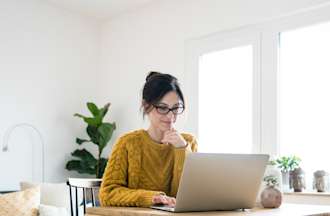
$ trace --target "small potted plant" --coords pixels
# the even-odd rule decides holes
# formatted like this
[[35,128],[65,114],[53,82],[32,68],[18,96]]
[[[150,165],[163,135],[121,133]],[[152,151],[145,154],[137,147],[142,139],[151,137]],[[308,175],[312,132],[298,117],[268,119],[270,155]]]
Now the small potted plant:
[[270,160],[267,165],[266,168],[265,172],[264,177],[266,176],[270,176],[271,175],[276,177],[278,182],[278,188],[281,192],[282,190],[282,174],[281,170],[277,165],[275,161],[276,160]]
[[278,179],[276,176],[270,175],[264,177],[263,181],[266,182],[266,188],[262,191],[261,196],[261,203],[264,208],[277,208],[281,205],[282,201],[282,193],[276,188],[279,184],[278,183]]
[[282,174],[282,180],[283,186],[288,188],[290,183],[290,172],[294,171],[295,169],[299,168],[299,167],[301,160],[300,158],[294,155],[295,156],[283,156],[271,162],[276,164],[279,169],[280,167]]

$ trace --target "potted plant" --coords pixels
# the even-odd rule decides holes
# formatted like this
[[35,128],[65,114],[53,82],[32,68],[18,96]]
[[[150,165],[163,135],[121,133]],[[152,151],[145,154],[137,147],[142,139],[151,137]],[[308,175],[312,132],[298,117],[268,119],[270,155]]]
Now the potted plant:
[[86,104],[88,109],[91,113],[93,117],[87,117],[77,113],[73,115],[76,117],[82,118],[85,123],[87,124],[86,131],[89,138],[87,139],[76,138],[76,144],[81,145],[84,143],[91,143],[96,145],[98,150],[96,158],[94,155],[84,148],[82,149],[78,149],[71,153],[71,154],[75,159],[68,161],[66,165],[66,170],[73,170],[79,173],[83,173],[88,174],[95,175],[96,178],[102,178],[107,162],[107,158],[104,158],[101,156],[104,149],[110,140],[112,136],[113,132],[116,128],[116,123],[102,122],[109,109],[111,103],[107,103],[103,108],[99,108],[93,103],[90,102]]
[[265,172],[264,177],[269,176],[275,176],[277,178],[277,182],[278,186],[277,186],[280,191],[282,191],[282,174],[281,170],[277,165],[275,161],[276,160],[270,160],[267,164]]
[[271,162],[277,165],[277,167],[281,169],[282,175],[282,181],[284,187],[284,185],[288,188],[290,180],[289,181],[290,176],[290,172],[294,170],[299,167],[301,160],[300,158],[294,155],[292,156],[283,156]]
[[278,179],[276,176],[270,175],[264,177],[263,181],[266,182],[266,188],[262,191],[261,196],[261,203],[264,208],[277,208],[281,205],[282,201],[282,193],[276,188],[278,185]]

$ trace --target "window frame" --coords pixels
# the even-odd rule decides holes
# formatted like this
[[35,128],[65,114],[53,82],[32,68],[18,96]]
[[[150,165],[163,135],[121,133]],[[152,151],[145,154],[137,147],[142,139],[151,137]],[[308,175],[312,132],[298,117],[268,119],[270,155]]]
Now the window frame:
[[[236,31],[217,34],[215,34],[209,37],[197,39],[189,42],[186,60],[186,71],[190,71],[192,76],[186,76],[187,81],[190,94],[194,95],[190,101],[191,110],[195,113],[198,113],[198,97],[199,87],[198,83],[199,77],[198,71],[199,61],[199,57],[207,53],[247,45],[252,45],[253,49],[253,88],[252,92],[253,96],[252,119],[253,124],[252,127],[253,134],[252,135],[252,152],[257,153],[261,151],[261,142],[260,138],[261,128],[261,123],[260,108],[261,110],[260,99],[261,96],[260,91],[261,86],[260,77],[260,60],[261,56],[260,49],[260,34],[254,30],[248,29],[240,29]],[[191,123],[193,125],[199,125],[198,116],[196,116]],[[198,128],[196,133],[198,136]]]
[[252,43],[254,52],[253,73],[253,112],[252,116],[253,120],[253,152],[269,154],[274,156],[279,154],[278,103],[278,43],[280,32],[288,31],[330,21],[330,7],[328,3],[317,7],[309,8],[265,22],[236,29],[216,33],[206,36],[186,41],[185,48],[185,68],[184,77],[187,83],[186,87],[190,104],[190,111],[197,114],[196,116],[191,116],[187,122],[191,131],[198,135],[198,90],[199,89],[198,80],[199,76],[198,71],[198,59],[201,54],[214,51]]

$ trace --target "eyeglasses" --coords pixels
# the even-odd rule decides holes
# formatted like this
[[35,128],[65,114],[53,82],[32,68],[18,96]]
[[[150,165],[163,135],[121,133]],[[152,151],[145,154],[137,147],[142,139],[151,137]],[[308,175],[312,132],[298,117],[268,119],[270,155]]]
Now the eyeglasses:
[[164,105],[153,105],[156,109],[157,112],[162,115],[167,115],[171,110],[174,115],[182,114],[185,108],[183,104],[178,104],[180,105],[175,105],[174,107],[170,108]]

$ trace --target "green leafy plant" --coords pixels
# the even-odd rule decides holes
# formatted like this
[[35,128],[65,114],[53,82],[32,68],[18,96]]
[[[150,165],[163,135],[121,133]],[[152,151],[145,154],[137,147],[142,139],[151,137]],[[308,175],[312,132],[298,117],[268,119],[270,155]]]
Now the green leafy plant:
[[275,187],[279,185],[277,177],[273,175],[268,175],[270,176],[265,176],[263,180],[264,181],[265,181],[267,186],[270,187]]
[[271,162],[273,164],[277,165],[277,167],[281,169],[282,172],[287,172],[292,171],[297,168],[299,167],[301,160],[299,157],[295,156],[283,156]]
[[111,103],[107,103],[103,108],[98,108],[94,103],[88,102],[87,105],[88,110],[92,113],[92,117],[87,117],[77,113],[73,115],[76,117],[82,118],[87,125],[86,130],[89,139],[76,138],[76,144],[81,145],[84,143],[92,143],[96,145],[98,149],[97,157],[94,157],[89,151],[84,148],[82,149],[78,149],[71,153],[72,156],[76,158],[67,162],[66,167],[67,170],[73,170],[79,173],[94,174],[98,178],[102,178],[107,162],[106,158],[101,157],[102,152],[110,140],[113,134],[113,131],[117,128],[115,123],[102,122],[109,109]]

